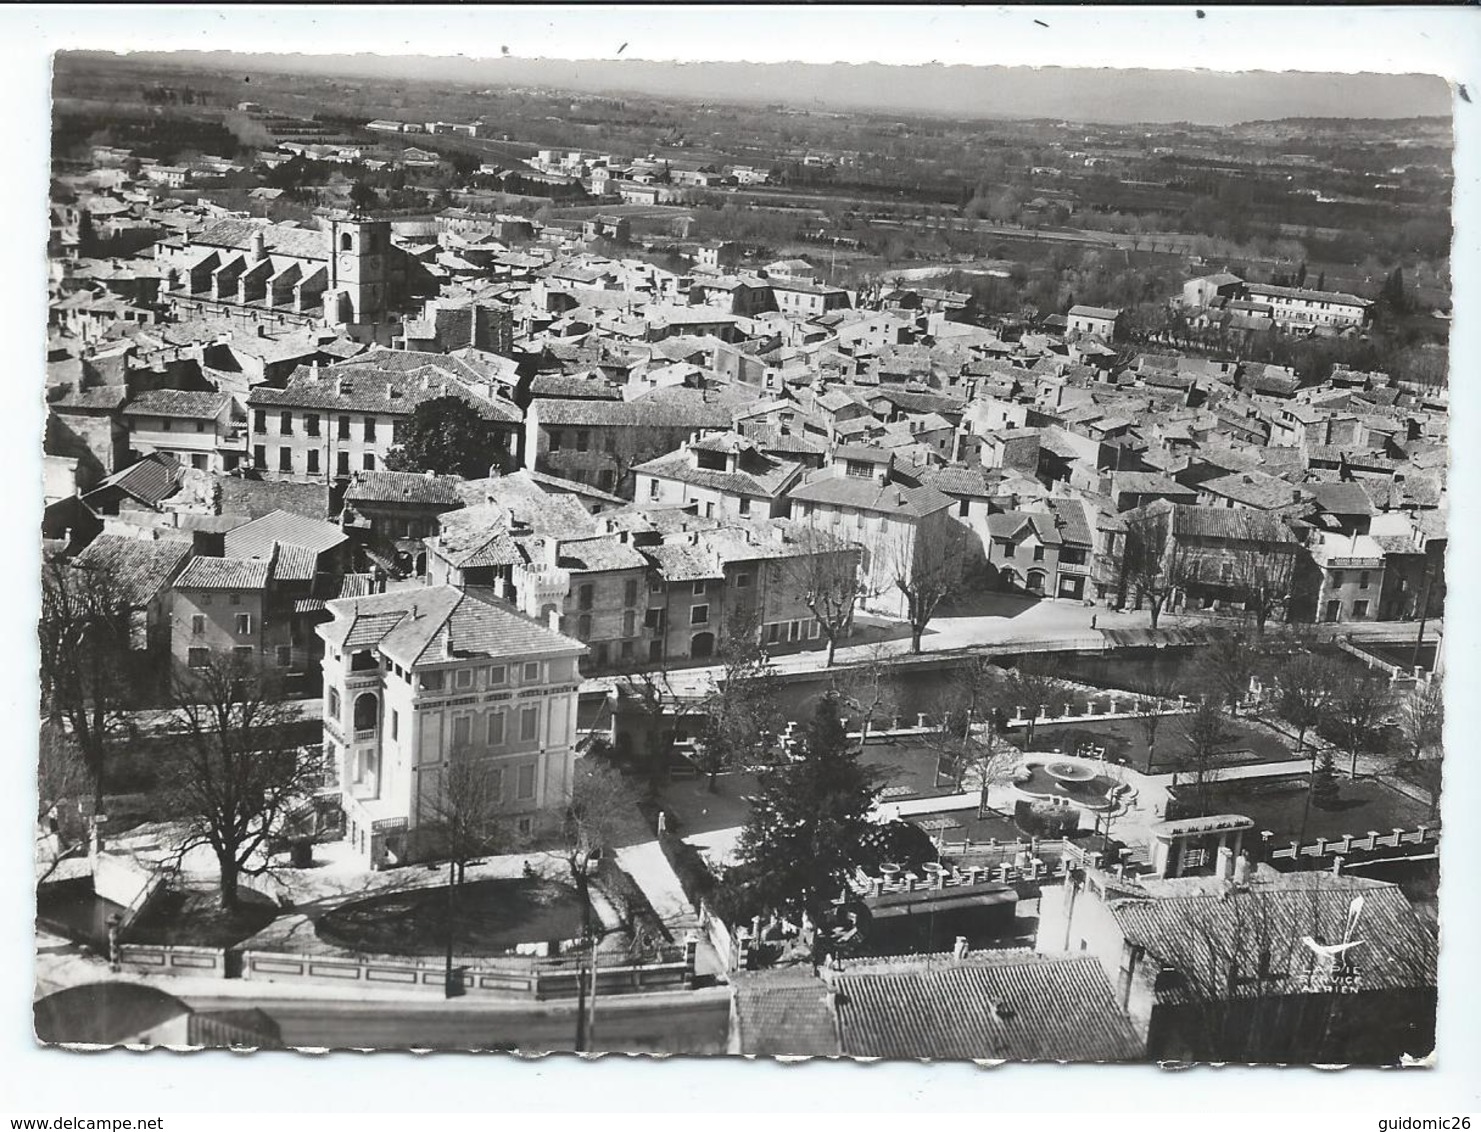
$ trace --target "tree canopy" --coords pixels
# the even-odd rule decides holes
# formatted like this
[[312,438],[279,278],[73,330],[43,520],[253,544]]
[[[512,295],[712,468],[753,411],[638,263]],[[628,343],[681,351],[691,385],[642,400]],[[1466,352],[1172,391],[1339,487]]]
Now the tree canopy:
[[836,695],[822,696],[807,727],[797,760],[767,772],[761,777],[750,818],[742,834],[738,855],[753,877],[750,882],[759,903],[776,911],[807,914],[814,924],[820,923],[832,900],[865,856],[864,844],[878,788],[874,772],[860,762],[861,749],[846,736]]
[[387,454],[386,468],[396,471],[431,472],[473,479],[488,476],[491,469],[504,465],[507,454],[500,436],[474,406],[459,397],[447,396],[423,401],[413,412],[402,444]]

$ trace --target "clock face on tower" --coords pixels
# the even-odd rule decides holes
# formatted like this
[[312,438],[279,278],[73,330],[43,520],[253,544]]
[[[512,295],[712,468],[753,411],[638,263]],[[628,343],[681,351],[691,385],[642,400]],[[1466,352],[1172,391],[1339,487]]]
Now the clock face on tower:
[[339,258],[339,265],[342,270],[347,270],[355,264],[355,257],[350,253],[342,253]]

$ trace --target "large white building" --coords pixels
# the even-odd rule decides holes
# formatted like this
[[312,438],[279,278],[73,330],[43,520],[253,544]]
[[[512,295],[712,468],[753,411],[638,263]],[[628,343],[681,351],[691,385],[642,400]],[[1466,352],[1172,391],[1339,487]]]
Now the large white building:
[[570,799],[575,755],[579,661],[585,646],[519,613],[486,590],[435,586],[332,601],[325,605],[332,619],[315,630],[325,640],[323,729],[326,766],[337,771],[349,840],[367,862],[377,867],[411,860],[434,845],[444,778],[455,752],[486,773],[513,829],[528,833],[537,812]]
[[504,449],[512,456],[518,443],[519,411],[512,403],[493,396],[487,375],[451,356],[377,349],[333,367],[298,366],[281,389],[258,384],[248,396],[248,456],[251,466],[273,478],[315,482],[349,478],[353,473],[383,471],[387,454],[405,442],[405,430],[417,406],[428,400],[454,396],[469,403],[487,420],[492,431],[503,438]]
[[1349,294],[1252,283],[1244,285],[1245,296],[1250,302],[1270,307],[1272,320],[1282,329],[1361,328],[1367,321],[1371,301]]

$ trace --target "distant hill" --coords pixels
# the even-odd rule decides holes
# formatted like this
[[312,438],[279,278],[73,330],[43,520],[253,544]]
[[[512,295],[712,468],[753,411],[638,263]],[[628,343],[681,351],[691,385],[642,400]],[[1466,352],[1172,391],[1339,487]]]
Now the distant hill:
[[954,118],[1041,118],[1124,124],[1186,122],[1217,126],[1282,117],[1390,119],[1450,114],[1452,92],[1444,78],[1420,75],[1348,75],[1278,72],[1153,71],[1144,69],[856,64],[817,64],[718,62],[670,63],[635,59],[579,60],[368,55],[249,54],[186,51],[134,54],[130,59],[230,71],[243,69],[395,81],[422,80],[478,86],[518,86],[593,93],[632,93],[664,98],[786,104],[793,109],[861,109],[949,115]]

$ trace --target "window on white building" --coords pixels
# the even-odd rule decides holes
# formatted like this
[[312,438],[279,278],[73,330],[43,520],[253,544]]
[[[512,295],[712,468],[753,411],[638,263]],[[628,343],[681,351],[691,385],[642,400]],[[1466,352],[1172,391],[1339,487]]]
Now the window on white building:
[[498,747],[503,745],[505,741],[505,714],[501,711],[494,711],[488,715],[486,725],[486,742],[489,747]]
[[534,742],[538,737],[539,711],[538,707],[530,706],[522,709],[520,723],[520,738],[522,742]]
[[535,795],[535,777],[536,767],[533,763],[520,766],[517,771],[516,800],[525,801],[532,800]]
[[471,717],[467,715],[457,715],[453,721],[452,743],[454,751],[466,749],[471,744]]
[[540,676],[540,662],[528,662],[524,664],[522,672],[522,680],[526,682],[534,682],[539,680]]

